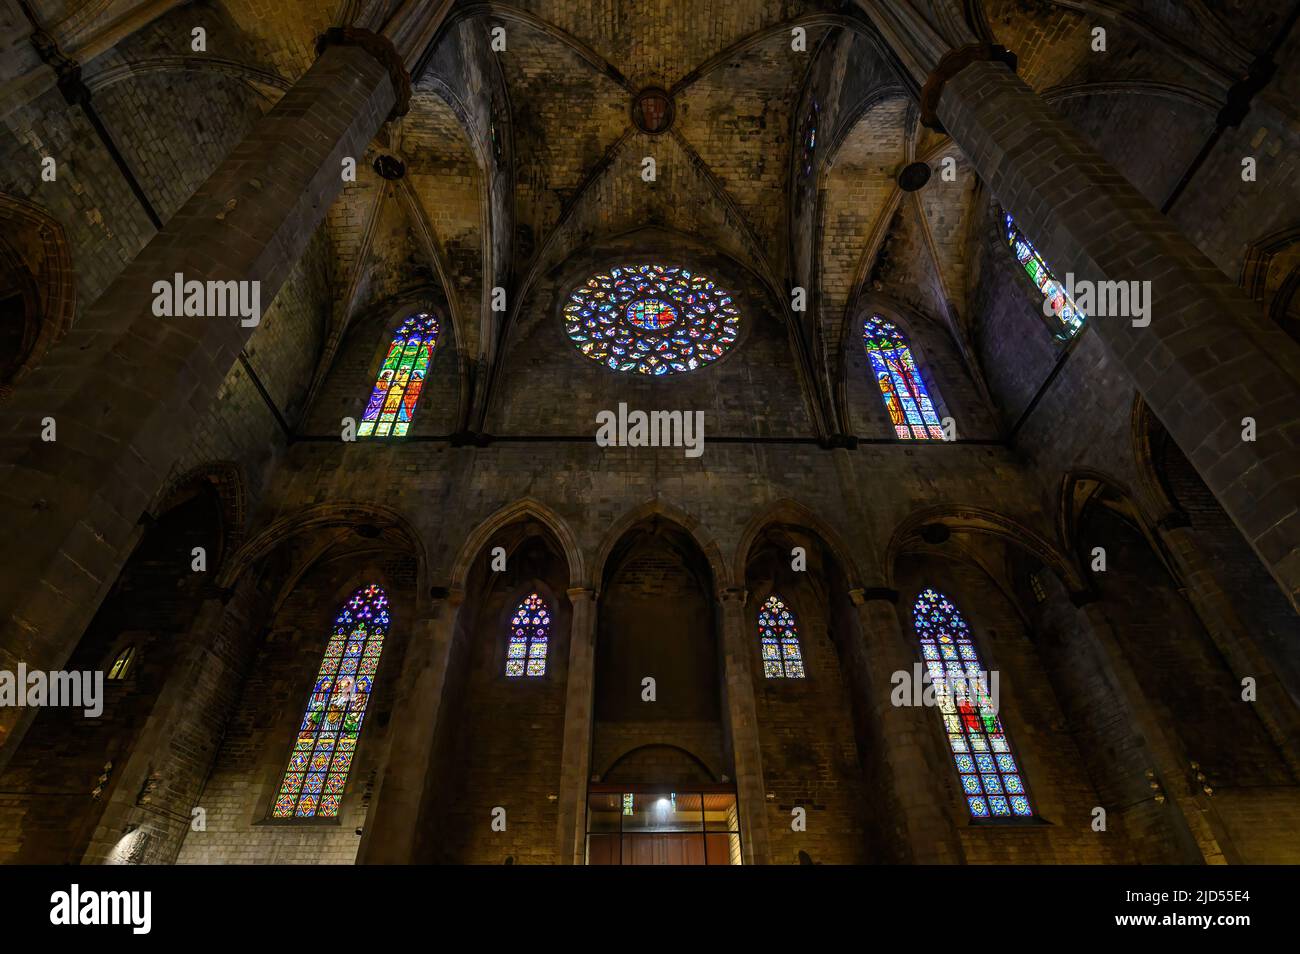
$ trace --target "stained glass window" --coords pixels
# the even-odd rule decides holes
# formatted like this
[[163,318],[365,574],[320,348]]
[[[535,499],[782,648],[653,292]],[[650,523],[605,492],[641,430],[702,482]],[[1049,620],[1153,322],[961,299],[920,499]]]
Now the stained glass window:
[[1034,597],[1036,602],[1041,603],[1047,601],[1047,594],[1039,575],[1036,573],[1029,573],[1029,579]]
[[804,121],[804,127],[802,137],[802,173],[805,177],[811,173],[814,159],[817,139],[817,127],[820,108],[818,102],[814,100],[810,111]]
[[439,331],[438,320],[432,314],[421,313],[408,316],[394,335],[357,432],[358,437],[401,437],[406,435],[413,419],[420,393],[430,366]]
[[765,678],[804,678],[805,674],[798,633],[793,613],[780,597],[772,595],[764,603],[758,619]]
[[1011,215],[1007,213],[1005,217],[1006,234],[1008,242],[1016,258],[1051,305],[1051,309],[1062,325],[1061,337],[1071,338],[1080,331],[1086,318],[1066,291],[1065,287],[1059,282],[1033,245],[1016,226]]
[[707,276],[678,267],[653,264],[619,266],[591,277],[574,291],[564,309],[566,332],[581,353],[615,371],[654,375],[690,372],[719,358],[729,350],[739,335],[740,315],[730,294]]
[[337,817],[344,787],[350,770],[390,620],[386,595],[378,585],[370,585],[357,590],[340,610],[309,699],[272,814],[274,818]]
[[134,654],[134,646],[128,646],[119,653],[114,662],[107,677],[110,680],[121,680],[126,678],[130,670]]
[[894,324],[877,315],[864,322],[864,344],[886,408],[899,439],[944,439],[943,431],[925,384],[918,371],[906,337]]
[[548,606],[539,594],[533,592],[519,604],[511,621],[511,628],[506,665],[506,676],[511,677],[529,677],[545,675],[546,668],[549,630],[551,622]]
[[1033,813],[1022,775],[988,689],[989,681],[974,645],[968,625],[953,603],[930,587],[919,595],[914,606],[914,625],[962,787],[972,818],[1000,818],[1031,817]]

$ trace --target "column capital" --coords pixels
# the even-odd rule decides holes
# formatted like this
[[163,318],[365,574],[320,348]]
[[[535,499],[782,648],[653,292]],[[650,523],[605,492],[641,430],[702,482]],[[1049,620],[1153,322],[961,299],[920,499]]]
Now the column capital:
[[426,618],[435,619],[440,616],[444,608],[458,609],[464,600],[465,592],[461,587],[455,587],[434,585],[429,588],[428,594]]
[[941,132],[946,132],[937,117],[937,108],[946,82],[974,62],[987,61],[1003,62],[1014,73],[1018,67],[1016,54],[997,44],[979,43],[966,45],[945,53],[922,87],[919,99],[921,123],[926,127]]
[[594,602],[596,594],[594,588],[583,586],[572,586],[565,591],[571,602],[588,601]]
[[1187,513],[1181,510],[1176,510],[1165,514],[1156,520],[1155,529],[1162,534],[1178,529],[1191,527],[1191,521]]
[[748,594],[744,588],[736,587],[727,587],[718,589],[717,599],[724,604],[739,604],[743,605],[747,598]]
[[44,29],[34,29],[29,38],[31,44],[42,61],[53,69],[57,78],[57,86],[68,104],[78,104],[88,102],[91,94],[82,79],[82,68],[80,63],[62,52],[53,36]]
[[859,606],[872,601],[885,601],[897,605],[900,595],[896,589],[885,587],[866,587],[850,589],[848,593],[855,606]]
[[358,46],[382,65],[389,74],[395,97],[395,104],[387,119],[391,120],[401,117],[409,110],[412,93],[412,82],[402,58],[392,41],[386,36],[363,28],[334,26],[329,28],[318,38],[317,47],[318,57],[330,46]]

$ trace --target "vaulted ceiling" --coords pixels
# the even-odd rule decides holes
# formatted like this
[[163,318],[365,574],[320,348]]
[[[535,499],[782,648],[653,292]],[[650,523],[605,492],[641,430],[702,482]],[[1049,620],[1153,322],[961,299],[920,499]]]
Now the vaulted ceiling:
[[[327,217],[335,299],[319,378],[355,312],[413,285],[435,283],[445,294],[461,350],[472,364],[491,364],[509,344],[510,316],[535,279],[596,242],[647,226],[680,232],[736,258],[786,309],[793,286],[808,287],[812,306],[805,315],[785,314],[812,379],[833,381],[846,328],[865,292],[886,292],[948,331],[971,365],[972,224],[987,196],[955,143],[921,126],[907,85],[860,8],[833,0],[591,0],[457,3],[415,88],[409,113],[382,133]],[[1174,103],[1210,126],[1227,89],[1279,25],[1278,13],[1246,0],[913,0],[941,33],[962,32],[1006,45],[1019,55],[1021,76],[1084,128],[1099,135],[1115,116],[1135,125],[1152,97]],[[317,36],[332,24],[373,20],[396,0],[221,1],[213,11],[230,29],[230,49],[213,50],[269,103],[310,66]],[[70,45],[138,5],[139,0],[43,0],[33,5]],[[675,116],[667,131],[651,136],[633,122],[633,99],[650,86],[669,91]],[[1177,154],[1133,175],[1156,201],[1190,158]],[[899,189],[898,172],[913,161],[927,162],[937,174],[919,193]],[[382,152],[403,160],[406,175],[390,182],[369,167]],[[512,309],[503,315],[486,307],[494,285],[506,286]],[[1096,24],[1108,29],[1108,52],[1101,57],[1090,46]],[[491,49],[492,30],[504,27],[505,49]],[[946,159],[958,173],[951,180],[937,175]],[[656,163],[653,182],[643,176],[647,157]]]

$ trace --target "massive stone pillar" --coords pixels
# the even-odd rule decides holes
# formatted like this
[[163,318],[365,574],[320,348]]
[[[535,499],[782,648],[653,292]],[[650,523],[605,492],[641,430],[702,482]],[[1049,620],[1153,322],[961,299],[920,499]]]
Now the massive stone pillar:
[[249,618],[255,604],[255,585],[247,575],[226,595],[205,600],[187,634],[164,687],[123,763],[115,769],[107,802],[83,858],[83,863],[174,863],[186,837],[204,838],[204,812],[200,795],[219,751],[222,732],[236,708],[254,652],[257,623]]
[[941,748],[937,711],[919,705],[899,706],[893,705],[893,673],[902,672],[910,680],[921,657],[905,640],[896,605],[898,594],[891,589],[875,588],[870,590],[854,589],[848,592],[857,609],[862,631],[862,645],[852,649],[853,664],[860,670],[853,681],[861,696],[857,702],[878,729],[883,751],[879,754],[892,786],[895,815],[901,828],[892,839],[896,846],[911,854],[902,860],[918,863],[961,863],[963,854],[951,809],[943,803],[943,772],[952,772],[947,755]]
[[[932,1],[929,21],[914,3],[859,3],[921,88],[922,120],[947,131],[992,191],[1058,272],[1091,282],[1152,282],[1147,324],[1135,325],[1129,316],[1089,316],[1088,326],[1126,373],[1294,604],[1300,609],[1300,449],[1293,435],[1300,413],[1300,346],[1260,314],[1256,306],[1083,138],[1009,68],[1006,50],[975,43],[956,15],[954,0]],[[1256,424],[1255,440],[1242,439],[1247,417]]]
[[572,588],[568,592],[572,607],[569,660],[567,673],[564,733],[558,801],[558,856],[560,864],[582,864],[585,859],[585,837],[588,781],[590,773],[594,718],[595,656],[597,609],[593,591],[586,588]]
[[[0,668],[13,670],[21,660],[34,669],[60,669],[136,542],[136,524],[189,442],[189,429],[203,415],[254,328],[239,317],[157,317],[155,282],[188,281],[257,283],[262,308],[269,305],[342,187],[342,160],[360,155],[388,115],[404,109],[410,83],[408,73],[448,5],[408,2],[384,25],[384,35],[346,28],[329,31],[318,59],[107,289],[0,410],[0,510],[11,539],[24,542],[0,553]],[[0,708],[0,766],[30,721],[30,711]]]
[[1191,785],[1191,764],[1176,735],[1166,729],[1124,654],[1113,628],[1098,602],[1079,595],[1076,623],[1079,634],[1090,642],[1109,688],[1125,714],[1122,723],[1132,732],[1132,742],[1150,766],[1146,778],[1129,780],[1134,790],[1150,800],[1146,819],[1138,818],[1133,806],[1124,807],[1125,816],[1134,815],[1133,824],[1152,830],[1133,832],[1141,842],[1167,854],[1157,857],[1142,857],[1143,861],[1165,863],[1235,863],[1239,861],[1209,798]]
[[1186,596],[1239,684],[1247,678],[1254,680],[1256,701],[1251,703],[1294,775],[1300,780],[1300,709],[1245,626],[1197,540],[1196,531],[1182,518],[1172,515],[1156,523],[1156,532],[1178,571]]
[[[1265,320],[1248,298],[1077,133],[1002,62],[975,59],[946,79],[935,113],[997,197],[1058,271],[1092,282],[1151,282],[1146,317],[1091,315],[1087,325],[1129,377],[1294,604],[1300,607],[1300,446],[1291,435],[1300,420],[1300,347],[1277,326]],[[1249,418],[1256,425],[1254,439],[1242,439]]]
[[390,720],[390,734],[378,785],[367,816],[358,853],[358,863],[407,864],[423,860],[412,855],[421,840],[417,835],[430,785],[440,784],[432,775],[435,741],[440,728],[445,731],[443,705],[445,683],[463,594],[455,590],[445,598],[436,599],[425,618],[415,621],[405,655],[397,699]]
[[747,637],[746,616],[746,592],[732,587],[720,593],[724,666],[725,713],[734,767],[741,832],[742,856],[745,864],[767,864],[770,858],[767,830],[767,807],[752,676],[749,664],[753,647]]

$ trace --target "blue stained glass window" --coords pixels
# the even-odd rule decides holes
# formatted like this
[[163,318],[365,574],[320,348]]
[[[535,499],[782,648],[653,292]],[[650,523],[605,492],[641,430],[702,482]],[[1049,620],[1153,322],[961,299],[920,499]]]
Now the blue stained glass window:
[[971,817],[978,819],[1032,817],[1033,813],[1022,774],[989,692],[989,678],[982,666],[967,623],[954,604],[938,591],[928,588],[919,595],[914,605],[914,625],[948,742]]
[[864,343],[878,387],[898,439],[943,440],[943,430],[925,384],[917,368],[906,337],[893,323],[877,315],[864,322]]
[[506,672],[507,677],[535,677],[545,675],[551,619],[547,605],[539,594],[533,592],[518,605],[510,623],[510,636],[507,649]]
[[782,599],[774,594],[767,599],[759,613],[758,624],[765,678],[792,678],[801,679],[805,677],[804,663],[793,613]]
[[693,371],[724,356],[738,338],[741,318],[732,296],[708,276],[676,266],[642,264],[619,266],[593,276],[572,292],[563,310],[566,332],[580,353],[614,371],[659,376]]
[[1072,338],[1081,330],[1086,317],[1067,293],[1064,285],[1059,282],[1033,245],[1016,226],[1011,214],[1005,213],[1006,238],[1016,258],[1043,295],[1051,304],[1051,309],[1061,324],[1061,338]]
[[812,171],[817,141],[817,130],[820,108],[819,103],[814,99],[810,110],[803,123],[802,143],[803,147],[801,161],[803,176],[808,176]]

